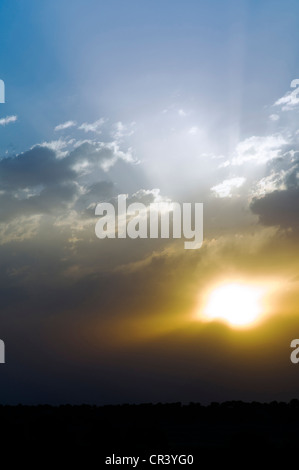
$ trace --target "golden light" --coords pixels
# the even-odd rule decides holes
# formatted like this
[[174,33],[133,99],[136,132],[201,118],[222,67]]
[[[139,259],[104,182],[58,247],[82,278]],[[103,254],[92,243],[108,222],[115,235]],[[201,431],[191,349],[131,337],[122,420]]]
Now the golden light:
[[203,319],[209,320],[218,319],[223,320],[233,326],[240,327],[244,327],[249,326],[256,322],[263,312],[263,307],[261,301],[264,290],[260,287],[238,283],[227,283],[219,286],[212,290],[208,296],[207,301],[202,313],[203,315]]

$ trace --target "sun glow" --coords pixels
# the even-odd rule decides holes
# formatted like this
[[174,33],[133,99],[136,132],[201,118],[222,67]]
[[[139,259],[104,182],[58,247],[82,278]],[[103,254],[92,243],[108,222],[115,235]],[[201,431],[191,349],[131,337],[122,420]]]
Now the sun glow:
[[209,320],[218,319],[223,320],[233,326],[240,327],[244,327],[249,326],[256,322],[263,313],[263,309],[261,300],[264,290],[260,287],[238,283],[228,283],[217,287],[209,293],[206,304],[203,310],[203,319]]

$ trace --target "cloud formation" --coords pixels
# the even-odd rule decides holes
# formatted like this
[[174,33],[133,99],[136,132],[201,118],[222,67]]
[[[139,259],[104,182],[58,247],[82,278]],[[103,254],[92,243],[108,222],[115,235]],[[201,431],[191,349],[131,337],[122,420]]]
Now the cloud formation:
[[101,118],[96,121],[92,123],[83,122],[78,128],[80,130],[82,130],[86,132],[92,132],[97,134],[101,134],[102,130],[102,127],[105,122],[105,118]]
[[78,124],[74,121],[71,121],[71,120],[60,124],[55,127],[54,131],[61,131],[63,130],[68,129],[77,125]]
[[263,136],[253,136],[246,139],[237,144],[235,154],[232,160],[232,165],[241,165],[246,162],[254,161],[258,164],[262,164],[267,162],[267,161],[277,157],[282,147],[288,143],[286,139],[283,135],[279,134],[273,134],[275,135]]
[[13,123],[17,121],[17,116],[15,115],[10,115],[12,116],[8,116],[4,118],[1,118],[0,121],[0,126],[6,126],[8,124]]
[[293,109],[299,105],[299,79],[293,79],[291,83],[291,87],[296,89],[292,91],[287,92],[284,96],[278,99],[274,104],[274,106],[280,106],[283,112],[284,111],[289,111]]
[[275,191],[266,195],[262,198],[254,200],[251,205],[252,212],[259,216],[259,220],[261,224],[271,226],[278,226],[283,229],[292,228],[298,230],[299,228],[299,188],[295,188],[282,191]]

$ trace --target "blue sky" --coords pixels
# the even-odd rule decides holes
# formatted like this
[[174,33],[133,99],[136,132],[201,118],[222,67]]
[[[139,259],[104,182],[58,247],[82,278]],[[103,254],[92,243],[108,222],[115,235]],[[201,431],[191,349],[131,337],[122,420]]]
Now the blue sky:
[[1,73],[7,87],[7,103],[1,110],[1,114],[18,114],[17,134],[7,128],[5,134],[1,136],[1,151],[10,144],[19,152],[41,140],[49,140],[52,130],[58,123],[70,120],[93,121],[103,116],[112,121],[136,121],[149,127],[161,110],[174,106],[197,113],[221,142],[222,149],[227,150],[232,126],[239,127],[241,136],[261,130],[263,124],[260,115],[262,107],[270,105],[283,94],[296,74],[298,52],[297,1],[262,1],[186,1],[159,2],[133,1],[65,1],[40,2],[30,1],[3,1],[0,8],[1,22]]

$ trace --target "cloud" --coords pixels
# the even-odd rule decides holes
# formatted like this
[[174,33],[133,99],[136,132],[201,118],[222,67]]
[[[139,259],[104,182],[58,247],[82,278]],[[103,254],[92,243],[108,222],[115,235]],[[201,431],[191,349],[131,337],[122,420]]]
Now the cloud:
[[38,144],[42,147],[46,147],[50,149],[55,151],[58,158],[62,158],[65,157],[68,153],[68,147],[74,143],[75,142],[74,138],[67,141],[62,139],[57,139],[59,140],[48,141],[50,142],[44,142],[40,144]]
[[113,125],[114,128],[111,134],[114,139],[119,140],[123,139],[124,137],[128,137],[134,134],[134,130],[135,122],[132,122],[128,125],[123,124],[121,121],[119,121]]
[[291,82],[291,87],[296,89],[292,91],[288,92],[274,103],[274,106],[280,106],[282,107],[282,111],[288,111],[294,109],[298,104],[299,106],[299,87],[297,87],[299,84],[299,79],[296,79]]
[[0,212],[1,224],[15,219],[19,217],[25,217],[39,215],[51,214],[56,217],[65,212],[67,209],[70,203],[74,202],[76,195],[79,194],[79,189],[80,189],[76,183],[68,182],[69,183],[54,184],[43,189],[35,194],[31,194],[26,198],[21,199],[12,193],[5,193],[0,195]]
[[63,182],[74,181],[83,174],[92,174],[97,170],[101,170],[107,172],[118,160],[122,160],[127,163],[135,162],[129,150],[125,152],[114,142],[109,143],[95,142],[91,143],[85,142],[76,147],[72,150],[66,152],[65,158],[58,158],[60,150],[64,148],[69,143],[62,140],[59,140],[35,146],[29,150],[14,157],[8,157],[0,160],[0,189],[12,191],[35,187],[40,185],[47,186],[54,184],[59,184]]
[[0,188],[5,189],[13,190],[42,185],[47,185],[64,181],[74,179],[76,175],[75,171],[71,167],[69,159],[57,159],[55,151],[45,146],[37,145],[31,149],[15,157],[8,157],[0,161]]
[[278,121],[280,118],[281,117],[277,114],[271,114],[269,117],[271,121]]
[[225,168],[229,166],[231,165],[229,164],[231,164],[229,160],[225,160],[224,162],[218,165],[218,169]]
[[[128,167],[135,162],[130,150],[123,150],[116,141],[109,142],[81,141],[59,139],[39,144],[16,156],[10,156],[0,160],[0,234],[2,238],[2,243],[8,243],[13,240],[25,240],[33,236],[39,236],[38,226],[44,223],[44,219],[52,218],[52,224],[56,224],[67,233],[71,232],[69,236],[72,240],[79,239],[77,233],[83,230],[85,226],[92,223],[91,219],[95,217],[94,210],[96,203],[113,198],[117,193],[115,185],[106,175],[115,167],[113,179],[131,173]],[[27,218],[34,218],[32,223],[23,223],[22,219]],[[24,232],[21,237],[20,223],[23,227]],[[90,228],[89,238],[94,229]],[[65,239],[66,247],[69,243]]]
[[115,194],[115,185],[110,181],[99,181],[101,182],[97,182],[86,188],[83,198],[86,199],[92,200],[94,202],[99,202],[105,200],[106,200],[111,197]]
[[233,189],[234,189],[238,188],[242,186],[246,180],[246,178],[242,177],[236,177],[229,179],[225,180],[221,183],[212,187],[211,190],[216,193],[217,196],[221,198],[227,197],[231,197]]
[[74,121],[67,121],[58,125],[54,128],[54,131],[59,131],[64,130],[75,126],[78,124]]
[[263,164],[269,160],[276,158],[279,154],[283,146],[288,143],[284,137],[280,134],[273,134],[275,135],[263,136],[253,136],[244,140],[237,145],[232,162],[233,165],[241,165],[246,162],[255,161],[259,164]]
[[117,162],[118,160],[122,160],[128,163],[137,163],[132,154],[131,148],[126,151],[121,150],[119,144],[115,141],[106,143],[89,141],[82,141],[77,143],[73,146],[75,147],[70,153],[68,158],[72,163],[75,170],[79,173],[89,174],[99,168],[106,172],[110,170]]
[[84,192],[78,199],[76,203],[76,209],[82,212],[82,217],[94,217],[95,213],[95,208],[98,203],[103,202],[109,201],[112,197],[116,196],[116,189],[115,184],[111,181],[99,181],[89,186],[84,188]]
[[252,197],[261,197],[269,193],[273,192],[277,190],[284,190],[288,188],[291,182],[294,177],[293,173],[297,166],[296,160],[296,156],[297,152],[292,149],[280,155],[274,159],[267,162],[264,172],[261,178],[257,180],[253,181],[250,192]]
[[18,118],[17,117],[16,115],[11,115],[13,116],[8,116],[4,118],[0,119],[0,126],[5,126],[10,123],[16,122]]
[[270,193],[276,190],[281,190],[285,189],[284,179],[285,175],[286,174],[282,171],[283,172],[272,172],[270,175],[263,178],[258,181],[253,187],[251,191],[253,197],[259,197],[263,196],[268,193]]
[[106,172],[120,160],[130,163],[135,162],[130,150],[126,151],[121,150],[118,144],[114,142],[102,143],[104,142],[86,142],[78,143],[71,149],[63,152],[64,158],[61,158],[61,150],[66,148],[73,140],[68,141],[58,140],[57,141],[47,142],[35,146],[31,149],[14,157],[5,158],[0,161],[0,188],[18,189],[40,185],[45,185],[73,180],[83,175],[91,174],[97,170],[102,170]]
[[86,123],[86,122],[82,124],[77,128],[80,130],[82,130],[86,132],[93,132],[99,134],[103,131],[101,129],[106,120],[104,118],[100,118],[100,119],[92,123]]
[[146,205],[147,206],[151,204],[152,203],[160,203],[164,202],[166,203],[170,202],[170,199],[164,197],[160,194],[160,190],[159,188],[155,188],[150,190],[141,189],[134,193],[128,200],[128,204],[130,204],[136,202],[140,202]]
[[296,157],[298,153],[293,150],[284,154],[282,158],[278,158],[269,164],[270,175],[261,180],[260,183],[268,184],[276,189],[271,192],[267,192],[261,197],[254,197],[250,206],[253,213],[259,216],[259,220],[261,224],[266,225],[278,226],[284,229],[291,228],[298,230],[299,226],[299,161]]
[[277,191],[267,194],[263,197],[258,199],[254,199],[250,206],[253,213],[259,216],[259,222],[264,225],[271,226],[278,226],[285,229],[290,228],[298,230],[299,228],[299,188],[291,189],[281,191]]
[[199,130],[197,126],[194,126],[192,127],[188,130],[189,135],[190,134],[191,135],[195,135],[197,134]]

